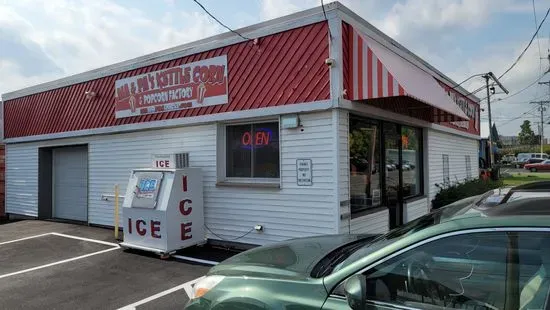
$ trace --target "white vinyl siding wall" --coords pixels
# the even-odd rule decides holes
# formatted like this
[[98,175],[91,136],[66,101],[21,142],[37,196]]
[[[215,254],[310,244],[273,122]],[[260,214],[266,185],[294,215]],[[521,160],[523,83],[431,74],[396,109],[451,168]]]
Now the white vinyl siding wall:
[[[89,223],[113,226],[114,201],[101,200],[102,194],[113,194],[113,185],[120,184],[120,194],[124,195],[131,168],[151,167],[151,154],[162,154],[188,152],[190,166],[203,168],[204,182],[205,223],[215,233],[227,240],[236,239],[258,224],[264,225],[264,233],[253,232],[236,241],[253,244],[263,244],[298,237],[336,233],[334,216],[335,210],[334,159],[334,138],[331,112],[300,114],[303,131],[299,129],[281,129],[281,189],[215,186],[217,180],[216,161],[217,125],[213,124],[120,134],[7,145],[7,212],[37,216],[38,147],[88,143],[89,149]],[[296,186],[296,158],[312,158],[313,186]],[[207,233],[210,239],[220,239],[214,235]]]
[[420,199],[412,201],[413,202],[405,202],[404,205],[404,223],[407,223],[428,213],[429,208],[428,205],[428,199],[426,198],[420,198]]
[[429,129],[427,137],[428,141],[428,155],[429,159],[427,163],[428,167],[430,183],[428,187],[429,198],[428,203],[429,205],[439,190],[435,184],[443,184],[443,154],[448,155],[449,159],[449,175],[450,183],[453,184],[458,181],[462,181],[467,178],[466,165],[465,156],[470,156],[471,166],[470,168],[472,177],[477,178],[479,174],[478,171],[478,140],[468,138],[438,131]]

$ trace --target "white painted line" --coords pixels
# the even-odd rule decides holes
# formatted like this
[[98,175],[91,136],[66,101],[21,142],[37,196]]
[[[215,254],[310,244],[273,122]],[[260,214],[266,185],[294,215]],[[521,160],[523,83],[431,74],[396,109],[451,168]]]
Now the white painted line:
[[13,240],[10,241],[0,242],[0,245],[3,245],[16,242],[27,240],[40,237],[46,236],[52,234],[50,233],[44,233],[46,234],[41,234],[27,237]]
[[191,257],[179,255],[173,255],[174,258],[184,260],[196,262],[211,265],[217,265],[218,263],[218,262],[207,260],[199,259]]
[[80,237],[64,234],[53,232],[50,234],[54,235],[79,240],[97,243],[106,245],[110,246],[119,247],[119,244],[93,239],[88,238]]
[[137,306],[142,305],[149,302],[167,295],[182,289],[184,289],[186,293],[190,298],[191,294],[192,285],[197,282],[204,278],[204,276],[198,278],[182,284],[167,290],[163,291],[151,296],[131,304],[118,309],[119,310],[132,310],[136,309]]
[[121,247],[116,246],[118,247],[115,247],[100,251],[87,254],[72,258],[63,260],[48,264],[35,267],[19,271],[6,274],[0,275],[0,279],[29,272],[49,267],[69,262],[85,258],[96,255],[102,254],[110,251],[117,250]]

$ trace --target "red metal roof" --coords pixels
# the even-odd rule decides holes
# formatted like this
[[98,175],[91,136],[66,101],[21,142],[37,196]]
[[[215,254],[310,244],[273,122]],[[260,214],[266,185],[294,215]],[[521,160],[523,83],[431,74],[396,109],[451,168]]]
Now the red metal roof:
[[[4,113],[5,138],[11,138],[71,131],[186,117],[276,106],[330,99],[330,80],[328,66],[324,65],[324,60],[329,57],[327,22],[322,22],[260,38],[258,47],[249,42],[241,43],[193,55],[74,85],[6,101],[4,105]],[[229,100],[227,104],[115,119],[115,80],[209,58],[225,54],[228,56]],[[94,98],[86,101],[84,93],[90,89],[99,94]]]

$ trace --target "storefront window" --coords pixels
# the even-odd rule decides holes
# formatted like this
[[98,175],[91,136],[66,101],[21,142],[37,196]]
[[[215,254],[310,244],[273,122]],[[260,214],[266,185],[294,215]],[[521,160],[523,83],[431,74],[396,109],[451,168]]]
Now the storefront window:
[[401,138],[402,142],[401,145],[402,151],[403,197],[405,198],[418,195],[421,193],[422,171],[422,154],[421,150],[422,144],[422,134],[421,129],[406,126],[402,126],[401,133]]
[[[423,191],[422,186],[423,179],[422,170],[423,155],[422,146],[423,142],[422,129],[402,125],[389,122],[378,121],[351,115],[349,123],[350,188],[351,217],[361,216],[365,210],[381,206],[397,209],[403,200],[412,197],[422,195]],[[399,218],[395,218],[396,223],[401,220]]]
[[379,206],[381,202],[380,163],[380,127],[377,122],[353,118],[350,119],[349,136],[350,172],[351,208],[352,214],[360,212],[369,208]]
[[267,123],[261,123],[238,125],[231,125],[226,127],[226,176],[236,178],[279,178],[280,172],[279,163],[280,159],[279,152],[279,133],[278,122],[271,122]]

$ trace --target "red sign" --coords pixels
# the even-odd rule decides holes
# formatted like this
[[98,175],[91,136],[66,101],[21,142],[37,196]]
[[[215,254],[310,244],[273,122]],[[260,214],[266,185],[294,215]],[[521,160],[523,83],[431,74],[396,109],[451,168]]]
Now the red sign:
[[216,57],[170,68],[121,79],[115,82],[115,93],[116,101],[115,112],[116,118],[126,117],[206,106],[228,103],[227,70],[227,55]]
[[441,125],[476,135],[480,135],[480,108],[479,104],[463,95],[451,87],[445,84],[438,80],[439,83],[445,90],[457,105],[471,120],[466,121],[448,122],[441,123]]

